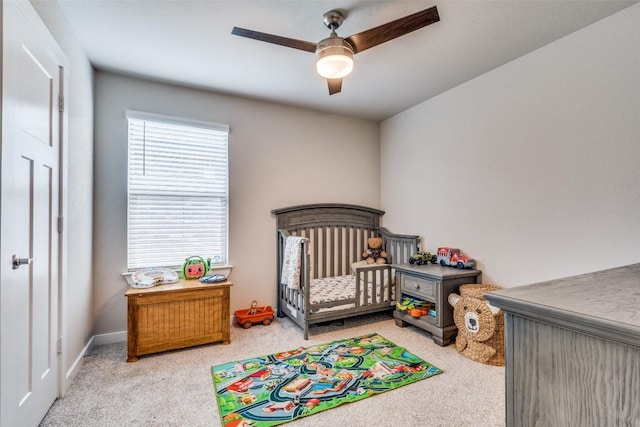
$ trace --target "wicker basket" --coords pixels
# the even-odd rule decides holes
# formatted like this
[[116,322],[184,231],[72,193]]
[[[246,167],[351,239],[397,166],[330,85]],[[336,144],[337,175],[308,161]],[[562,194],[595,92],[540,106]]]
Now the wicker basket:
[[488,284],[465,284],[460,286],[459,290],[461,296],[465,296],[472,297],[480,299],[484,299],[484,295],[485,293],[497,290],[502,289],[500,286]]
[[[501,310],[499,313],[494,315],[495,325],[494,333],[491,338],[483,342],[496,350],[496,353],[486,364],[498,366],[504,366],[504,314]],[[481,299],[487,303],[488,303],[484,297],[485,293],[497,290],[502,289],[500,286],[487,284],[466,284],[460,286],[460,296],[471,297]]]

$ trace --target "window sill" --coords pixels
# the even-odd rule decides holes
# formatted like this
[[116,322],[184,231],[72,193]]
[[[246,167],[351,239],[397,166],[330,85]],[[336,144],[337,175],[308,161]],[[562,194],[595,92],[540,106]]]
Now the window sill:
[[[216,273],[214,274],[221,274],[229,276],[233,268],[233,265],[221,265],[219,266],[215,266],[211,267],[208,274]],[[132,275],[136,270],[124,272],[123,271],[122,275],[125,280],[130,287],[133,284]],[[181,269],[177,268],[172,269],[180,274]]]

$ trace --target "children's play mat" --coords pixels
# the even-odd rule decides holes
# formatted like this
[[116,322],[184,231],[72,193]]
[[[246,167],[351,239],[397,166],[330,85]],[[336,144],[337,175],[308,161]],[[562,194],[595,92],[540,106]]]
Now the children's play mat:
[[377,334],[364,336],[307,347],[301,347],[294,350],[213,366],[211,370],[222,424],[227,427],[252,426],[273,426],[307,416],[347,403],[353,402],[439,374],[441,370]]

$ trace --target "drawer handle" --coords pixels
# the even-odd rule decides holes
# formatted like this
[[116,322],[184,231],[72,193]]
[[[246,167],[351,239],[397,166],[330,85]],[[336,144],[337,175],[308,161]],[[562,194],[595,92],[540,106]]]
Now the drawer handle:
[[419,284],[415,284],[415,289],[420,289],[420,285]]

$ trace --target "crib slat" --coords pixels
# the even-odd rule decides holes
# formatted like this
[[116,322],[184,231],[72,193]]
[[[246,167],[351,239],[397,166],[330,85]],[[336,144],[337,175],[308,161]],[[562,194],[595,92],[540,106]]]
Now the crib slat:
[[355,229],[352,225],[350,228],[349,226],[349,234],[348,241],[351,246],[350,247],[351,258],[352,260],[356,260],[360,259],[360,258],[357,253],[357,243]]
[[344,275],[344,261],[342,257],[343,243],[343,227],[338,225],[337,230],[337,258],[336,256],[338,275]]
[[328,231],[329,233],[329,246],[330,250],[327,256],[330,268],[330,276],[336,276],[335,269],[335,242],[334,227],[329,227]]
[[[361,303],[361,299],[366,305],[368,288],[366,284],[366,278],[367,272],[362,270],[358,270],[360,274],[356,278],[356,286],[355,290],[356,300],[356,307],[360,307]],[[360,298],[361,292],[363,292],[363,299]],[[364,281],[365,285],[361,286]]]
[[318,228],[313,228],[313,233],[314,237],[313,242],[313,278],[317,278],[318,276],[318,272],[320,267],[318,263],[318,252],[319,254],[318,245]]

